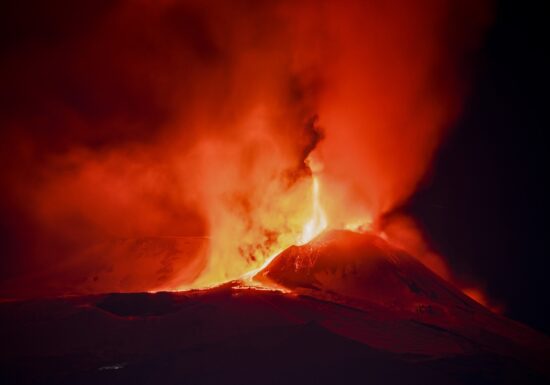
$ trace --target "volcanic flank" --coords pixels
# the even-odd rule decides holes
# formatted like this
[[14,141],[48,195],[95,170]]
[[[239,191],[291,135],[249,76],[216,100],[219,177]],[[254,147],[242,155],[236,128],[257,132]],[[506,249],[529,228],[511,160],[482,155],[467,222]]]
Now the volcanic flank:
[[[382,332],[376,336],[359,327],[326,324],[328,328],[340,334],[384,349],[411,353],[436,354],[475,352],[477,344],[482,344],[484,348],[501,352],[502,344],[494,344],[497,338],[511,339],[520,346],[531,347],[540,344],[535,333],[490,311],[432,272],[416,259],[400,249],[394,247],[382,238],[371,233],[361,233],[339,230],[334,230],[323,233],[304,246],[290,246],[253,278],[258,281],[287,289],[294,293],[347,306],[370,313],[373,317],[390,321],[403,320],[461,337],[451,343],[440,339],[440,333],[419,338],[418,331],[410,330],[410,334],[403,336],[401,326],[399,331],[401,342],[388,335],[378,340]],[[412,350],[402,349],[405,345]],[[548,339],[543,338],[545,345]]]
[[394,247],[377,235],[344,231],[327,231],[305,245],[287,248],[253,278],[267,286],[276,286],[285,290],[261,290],[236,281],[208,289],[166,293],[123,293],[0,303],[0,317],[5,322],[0,332],[2,342],[0,377],[2,383],[101,384],[258,383],[266,384],[297,383],[445,384],[548,383],[548,370],[546,364],[550,343],[546,336],[489,311],[437,276],[408,254]]
[[323,233],[304,246],[292,246],[283,252],[253,278],[266,284],[274,283],[297,292],[309,293],[320,296],[331,296],[338,301],[350,301],[366,304],[376,304],[390,309],[417,312],[427,308],[441,313],[443,309],[452,306],[466,306],[479,309],[479,305],[441,279],[404,251],[392,246],[379,236],[369,233],[361,233],[339,230],[334,230]]

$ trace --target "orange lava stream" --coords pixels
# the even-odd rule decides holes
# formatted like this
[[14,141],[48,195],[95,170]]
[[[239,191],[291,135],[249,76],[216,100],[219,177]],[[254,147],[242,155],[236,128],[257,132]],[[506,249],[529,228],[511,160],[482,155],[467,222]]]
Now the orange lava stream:
[[[302,245],[307,243],[317,236],[327,228],[328,222],[326,214],[320,202],[320,183],[317,175],[313,174],[312,179],[312,214],[310,218],[303,227],[302,232],[294,244],[297,245]],[[270,264],[285,248],[278,250],[268,257],[261,266],[246,273],[238,279],[243,283],[244,286],[268,289],[282,290],[280,287],[271,285],[269,286],[254,280],[254,276]]]

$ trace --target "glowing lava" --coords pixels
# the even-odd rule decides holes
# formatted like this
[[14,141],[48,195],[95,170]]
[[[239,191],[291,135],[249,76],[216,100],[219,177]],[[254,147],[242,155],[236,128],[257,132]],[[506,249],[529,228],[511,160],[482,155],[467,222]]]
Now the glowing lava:
[[304,226],[303,231],[296,244],[298,245],[302,245],[307,243],[321,233],[328,226],[326,215],[320,203],[319,181],[316,175],[313,175],[312,182],[312,216],[308,222]]
[[[311,199],[312,209],[312,214],[310,219],[304,225],[301,233],[295,243],[295,245],[303,245],[309,242],[327,228],[328,222],[326,214],[320,202],[320,183],[317,175],[313,174],[312,177]],[[255,275],[269,265],[285,248],[281,248],[269,256],[261,266],[246,273],[239,279],[247,286],[264,287],[272,289],[280,289],[279,287],[267,286],[263,283],[259,283],[253,279]]]

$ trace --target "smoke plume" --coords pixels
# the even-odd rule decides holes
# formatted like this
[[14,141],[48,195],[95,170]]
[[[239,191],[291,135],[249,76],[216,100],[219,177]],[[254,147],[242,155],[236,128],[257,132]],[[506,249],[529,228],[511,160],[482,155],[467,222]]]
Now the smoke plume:
[[0,270],[0,294],[4,296],[168,289],[206,285],[234,278],[259,265],[277,248],[294,240],[309,213],[311,171],[305,160],[309,157],[318,161],[322,200],[332,226],[344,226],[353,223],[374,223],[408,199],[428,170],[434,153],[461,107],[469,55],[475,49],[490,14],[486,2],[449,0],[394,1],[92,1],[14,2],[4,5],[0,98],[2,162],[0,193],[3,257]]

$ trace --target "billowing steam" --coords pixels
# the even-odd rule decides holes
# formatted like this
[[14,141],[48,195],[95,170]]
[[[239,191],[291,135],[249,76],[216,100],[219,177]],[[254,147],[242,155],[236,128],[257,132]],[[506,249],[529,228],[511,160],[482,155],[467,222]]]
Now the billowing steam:
[[[311,170],[305,158],[319,163],[320,197],[330,225],[338,227],[384,224],[379,219],[406,201],[426,173],[434,153],[461,105],[466,57],[474,49],[488,18],[487,3],[478,1],[446,0],[396,1],[141,1],[36,4],[31,15],[26,7],[9,9],[7,25],[12,32],[2,53],[2,171],[1,200],[4,254],[0,287],[1,295],[30,295],[49,293],[148,290],[207,285],[233,278],[261,265],[273,252],[295,241],[311,212]],[[396,236],[396,223],[386,232],[407,247],[411,236]]]

